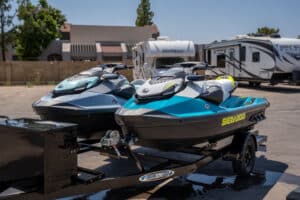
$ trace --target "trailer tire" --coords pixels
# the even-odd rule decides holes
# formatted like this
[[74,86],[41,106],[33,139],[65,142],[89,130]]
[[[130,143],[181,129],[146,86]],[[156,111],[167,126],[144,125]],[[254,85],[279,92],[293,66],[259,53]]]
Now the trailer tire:
[[247,137],[247,138],[243,147],[237,159],[232,161],[232,164],[233,170],[237,175],[242,176],[247,176],[253,171],[255,164],[256,157],[255,155],[256,149],[256,145],[254,140],[253,137]]

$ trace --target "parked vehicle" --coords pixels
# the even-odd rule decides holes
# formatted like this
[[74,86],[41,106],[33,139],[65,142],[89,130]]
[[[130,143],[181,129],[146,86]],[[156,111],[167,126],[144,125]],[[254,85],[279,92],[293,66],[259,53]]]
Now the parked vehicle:
[[250,96],[246,97],[234,96],[232,93],[236,87],[235,80],[221,77],[217,80],[203,80],[203,76],[193,75],[187,75],[182,69],[172,68],[170,70],[146,81],[137,91],[134,97],[127,101],[116,113],[116,121],[122,128],[124,134],[128,137],[136,138],[137,143],[143,146],[149,146],[161,149],[176,150],[181,148],[190,147],[202,142],[212,141],[216,141],[226,136],[239,134],[252,129],[255,124],[265,118],[265,109],[269,106],[269,102],[265,98],[253,97]]
[[104,63],[106,64],[102,64],[98,67],[103,67],[101,68],[105,69],[105,71],[113,73],[114,71],[118,70],[127,69],[127,65],[122,63]]
[[75,123],[79,125],[79,136],[88,138],[93,137],[101,138],[106,130],[118,128],[118,126],[115,122],[114,117],[114,112],[122,105],[135,93],[135,89],[133,85],[129,83],[127,79],[123,76],[115,73],[110,73],[118,69],[119,65],[113,66],[101,65],[75,75],[64,80],[56,86],[54,90],[37,101],[33,103],[32,107],[37,114],[44,120],[49,120]]
[[217,67],[206,72],[208,76],[217,76],[226,74],[232,76],[237,80],[249,81],[250,85],[258,85],[262,82],[268,82],[272,84],[276,84],[285,81],[300,83],[300,40],[291,38],[280,38],[278,35],[269,37],[239,36],[234,39],[211,43],[205,48],[206,60],[209,64],[217,66]]
[[146,79],[151,78],[151,76],[156,74],[159,70],[159,68],[172,65],[180,62],[189,61],[190,58],[195,56],[195,49],[193,41],[172,41],[165,38],[158,38],[158,40],[152,40],[141,42],[137,44],[133,47],[133,51],[134,77],[136,79]]

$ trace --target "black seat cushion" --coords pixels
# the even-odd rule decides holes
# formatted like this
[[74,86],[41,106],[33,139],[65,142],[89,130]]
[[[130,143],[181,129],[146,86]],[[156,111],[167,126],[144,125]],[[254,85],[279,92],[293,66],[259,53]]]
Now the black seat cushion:
[[216,85],[210,85],[206,90],[205,92],[200,95],[200,99],[201,98],[203,99],[219,105],[219,104],[223,102],[223,95],[224,95],[223,91],[221,87]]

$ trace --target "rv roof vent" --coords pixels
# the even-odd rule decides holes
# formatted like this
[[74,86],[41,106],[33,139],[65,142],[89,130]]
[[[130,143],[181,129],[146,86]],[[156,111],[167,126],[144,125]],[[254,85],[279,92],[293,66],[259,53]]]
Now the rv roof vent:
[[269,36],[272,38],[281,38],[281,35],[277,33],[274,33]]
[[156,39],[159,40],[169,40],[169,37],[167,36],[160,36]]

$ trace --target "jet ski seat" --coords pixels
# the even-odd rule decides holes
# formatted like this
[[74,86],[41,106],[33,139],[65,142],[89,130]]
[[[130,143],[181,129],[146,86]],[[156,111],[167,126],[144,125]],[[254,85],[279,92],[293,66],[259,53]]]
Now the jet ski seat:
[[114,91],[114,94],[124,98],[127,99],[128,99],[134,95],[135,91],[135,87],[133,85],[129,84],[126,84],[122,85],[119,89],[119,90]]
[[199,97],[209,101],[210,101],[217,104],[220,104],[226,100],[230,97],[237,86],[233,79],[232,80],[230,79],[225,78],[223,79],[212,80],[204,81],[203,84],[203,89]]

